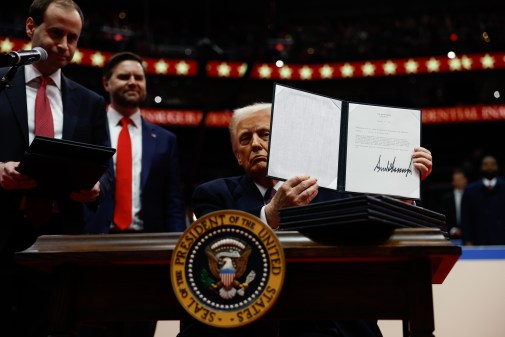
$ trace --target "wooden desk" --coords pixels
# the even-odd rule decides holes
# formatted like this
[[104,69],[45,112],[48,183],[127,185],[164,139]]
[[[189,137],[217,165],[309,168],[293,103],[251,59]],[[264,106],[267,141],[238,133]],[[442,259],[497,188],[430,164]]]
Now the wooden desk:
[[[285,251],[287,265],[286,277],[280,298],[273,309],[267,316],[285,319],[399,319],[404,321],[404,335],[416,337],[433,337],[434,325],[432,285],[442,283],[461,254],[461,248],[453,245],[436,229],[399,229],[386,242],[375,245],[358,245],[332,246],[314,242],[297,232],[279,232],[279,237]],[[51,311],[51,331],[56,332],[70,331],[77,322],[132,319],[177,320],[188,316],[176,300],[170,281],[170,256],[180,235],[176,233],[152,234],[83,235],[73,236],[41,236],[31,248],[16,254],[17,263],[54,275],[53,300]]]

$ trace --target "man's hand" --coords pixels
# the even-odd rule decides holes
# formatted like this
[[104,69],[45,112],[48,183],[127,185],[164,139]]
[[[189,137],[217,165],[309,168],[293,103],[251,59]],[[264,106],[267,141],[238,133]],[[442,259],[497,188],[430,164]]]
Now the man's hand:
[[0,186],[4,189],[9,190],[30,189],[36,187],[36,181],[23,174],[19,173],[16,169],[20,162],[7,162],[5,163],[0,163]]
[[412,156],[413,160],[414,167],[419,171],[421,176],[421,180],[424,180],[432,171],[432,167],[433,165],[431,152],[425,148],[421,147],[416,147]]
[[100,184],[98,181],[93,187],[92,189],[88,190],[82,190],[78,192],[72,192],[70,196],[71,199],[75,201],[80,202],[86,203],[95,201],[99,196],[100,192]]
[[310,203],[318,194],[318,190],[317,179],[306,176],[295,176],[284,182],[270,202],[265,208],[265,213],[268,223],[273,228],[277,228],[280,223],[279,209],[287,207],[306,205]]

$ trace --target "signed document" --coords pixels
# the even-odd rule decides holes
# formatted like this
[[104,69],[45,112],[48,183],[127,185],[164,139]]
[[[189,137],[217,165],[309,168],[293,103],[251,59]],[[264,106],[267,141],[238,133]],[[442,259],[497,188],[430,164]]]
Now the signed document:
[[346,192],[390,195],[410,199],[420,199],[420,176],[413,166],[411,157],[415,147],[420,146],[421,130],[421,110],[349,102],[276,84],[275,84],[273,101],[268,166],[267,173],[269,177],[284,180],[299,174],[307,174],[317,178],[320,187]]

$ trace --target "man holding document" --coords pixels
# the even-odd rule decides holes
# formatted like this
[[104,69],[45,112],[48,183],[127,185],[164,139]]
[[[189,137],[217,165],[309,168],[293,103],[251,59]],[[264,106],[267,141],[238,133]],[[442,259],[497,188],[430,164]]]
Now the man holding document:
[[[0,212],[1,216],[0,237],[0,274],[5,282],[1,293],[0,318],[6,336],[46,336],[48,294],[44,287],[49,280],[32,278],[29,271],[15,269],[13,261],[14,252],[27,248],[40,234],[70,234],[83,232],[84,203],[94,203],[110,186],[112,176],[104,175],[104,179],[89,188],[73,191],[61,196],[49,196],[51,190],[36,194],[37,183],[33,178],[18,172],[18,165],[35,136],[62,139],[101,146],[108,146],[105,103],[101,96],[64,76],[61,69],[72,61],[84,22],[83,12],[73,0],[34,0],[29,9],[25,29],[33,47],[45,51],[46,59],[36,63],[9,69],[0,69],[0,77],[5,78],[11,76],[9,84],[0,91]],[[61,180],[71,173],[60,169],[58,173]],[[8,329],[15,325],[16,334]],[[17,302],[14,310],[11,301]],[[14,271],[19,274],[15,280]]]
[[[318,177],[304,174],[296,174],[290,177],[283,183],[269,177],[267,173],[271,124],[271,104],[260,103],[235,110],[230,126],[232,148],[239,165],[243,167],[245,175],[214,180],[198,186],[193,193],[193,206],[196,215],[200,217],[211,212],[223,209],[235,209],[248,212],[260,218],[274,229],[280,226],[279,210],[286,207],[305,205],[315,202],[345,198],[347,194],[320,188]],[[209,327],[197,322],[187,322],[178,337],[212,336],[225,337],[246,336],[317,337],[345,337],[382,336],[375,321],[356,320],[352,321],[274,321],[261,320],[243,328],[233,329],[220,329]],[[431,173],[432,167],[431,153],[426,148],[416,147],[411,154],[413,168],[423,179]],[[304,124],[312,123],[310,119],[305,118]],[[273,187],[276,192],[271,193]]]

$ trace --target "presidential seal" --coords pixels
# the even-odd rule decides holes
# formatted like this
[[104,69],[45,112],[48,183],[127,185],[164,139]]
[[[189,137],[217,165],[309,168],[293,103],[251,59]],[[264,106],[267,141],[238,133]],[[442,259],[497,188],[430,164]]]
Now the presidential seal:
[[173,289],[179,302],[189,314],[201,322],[214,327],[229,328],[244,326],[262,317],[273,306],[280,294],[285,274],[285,261],[283,249],[274,231],[257,217],[245,212],[233,210],[223,210],[211,213],[199,219],[186,229],[178,241],[172,255],[170,272]]

